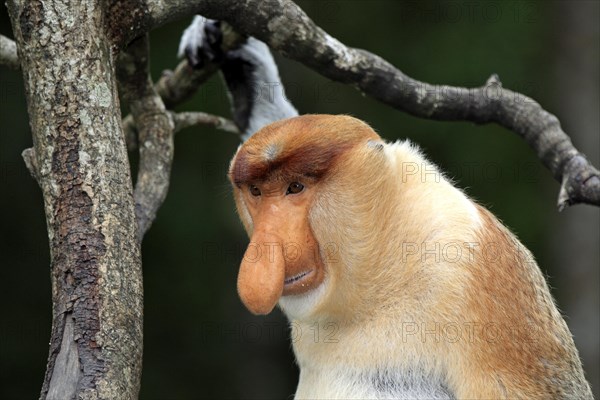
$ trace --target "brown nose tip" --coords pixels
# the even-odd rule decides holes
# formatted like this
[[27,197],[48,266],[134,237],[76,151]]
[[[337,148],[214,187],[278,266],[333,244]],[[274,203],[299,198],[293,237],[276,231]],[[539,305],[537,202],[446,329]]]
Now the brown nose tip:
[[285,275],[285,263],[282,244],[280,238],[266,232],[259,232],[255,231],[242,260],[238,277],[237,286],[239,295],[243,303],[252,313],[264,315],[271,312],[282,295]]

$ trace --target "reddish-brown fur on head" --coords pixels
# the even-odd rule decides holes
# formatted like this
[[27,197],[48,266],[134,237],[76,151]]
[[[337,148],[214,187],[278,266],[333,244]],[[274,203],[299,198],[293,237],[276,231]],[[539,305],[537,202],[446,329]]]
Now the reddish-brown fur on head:
[[335,162],[337,157],[358,143],[373,139],[379,139],[378,135],[366,124],[354,118],[345,116],[313,115],[306,115],[273,123],[264,128],[248,140],[236,155],[230,171],[230,179],[237,186],[268,179],[273,180],[277,179],[284,180],[296,179],[300,177],[321,178]]

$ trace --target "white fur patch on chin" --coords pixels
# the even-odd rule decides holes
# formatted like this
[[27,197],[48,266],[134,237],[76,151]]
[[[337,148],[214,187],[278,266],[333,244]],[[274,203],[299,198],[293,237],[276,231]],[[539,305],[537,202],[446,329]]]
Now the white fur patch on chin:
[[321,284],[316,288],[305,293],[297,295],[282,296],[279,301],[279,305],[282,310],[290,320],[301,320],[309,318],[316,308],[318,304],[320,304],[325,294],[327,285],[327,278],[325,278]]

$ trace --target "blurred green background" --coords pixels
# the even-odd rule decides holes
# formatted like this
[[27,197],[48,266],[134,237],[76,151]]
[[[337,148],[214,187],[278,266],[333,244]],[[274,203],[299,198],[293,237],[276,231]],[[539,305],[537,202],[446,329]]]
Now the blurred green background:
[[[206,128],[192,128],[178,133],[169,195],[143,245],[145,295],[144,362],[141,399],[240,398],[285,398],[293,394],[298,374],[289,342],[287,324],[279,310],[266,317],[251,317],[238,299],[235,286],[237,267],[248,240],[237,218],[225,174],[228,163],[240,141],[233,135]],[[552,2],[548,1],[368,1],[364,0],[314,1],[297,2],[320,26],[347,45],[366,49],[383,57],[414,78],[429,82],[478,87],[493,73],[498,73],[505,87],[528,94],[557,116],[577,147],[599,167],[599,3],[595,1]],[[435,122],[414,118],[367,98],[349,87],[329,81],[298,63],[276,56],[289,97],[301,113],[349,113],[368,122],[386,139],[411,138],[465,190],[501,218],[534,253],[573,332],[596,396],[598,398],[599,316],[599,210],[581,204],[558,214],[555,205],[559,186],[520,137],[496,125],[479,126],[461,122]],[[20,72],[0,68],[0,394],[1,399],[37,398],[44,374],[51,321],[49,257],[41,193],[22,162],[21,151],[32,145]],[[151,34],[153,75],[156,80],[163,70],[175,68],[178,38],[192,18],[159,28]],[[229,107],[220,77],[215,76],[189,101],[177,110],[200,110],[229,117]],[[13,37],[5,8],[0,9],[0,34]]]

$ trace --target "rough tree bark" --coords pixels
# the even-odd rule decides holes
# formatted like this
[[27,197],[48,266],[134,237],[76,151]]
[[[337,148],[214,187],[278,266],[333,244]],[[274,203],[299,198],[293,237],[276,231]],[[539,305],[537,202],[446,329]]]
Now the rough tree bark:
[[140,162],[134,194],[136,219],[138,223],[138,239],[140,243],[156,216],[158,209],[166,197],[168,189],[174,150],[173,138],[174,130],[173,120],[167,112],[163,101],[154,88],[149,71],[149,49],[148,36],[144,35],[134,41],[121,54],[117,70],[121,90],[132,111],[132,115],[138,130]]
[[121,128],[121,118],[114,71],[115,55],[106,34],[104,5],[103,1],[14,1],[8,4],[24,80],[34,148],[28,163],[42,190],[50,242],[53,307],[53,322],[48,365],[40,398],[63,400],[72,398],[91,399],[137,398],[140,383],[142,348],[142,282],[140,248],[136,236],[136,224],[127,152]]

